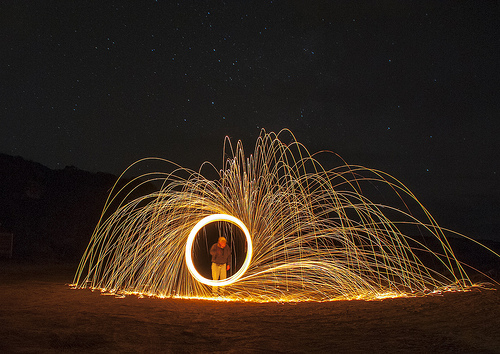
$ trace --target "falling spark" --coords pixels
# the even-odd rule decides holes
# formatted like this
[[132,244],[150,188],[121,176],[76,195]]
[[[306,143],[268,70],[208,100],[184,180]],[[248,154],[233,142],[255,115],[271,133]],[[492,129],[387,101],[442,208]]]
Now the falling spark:
[[[262,131],[251,155],[246,157],[240,140],[235,148],[226,136],[223,154],[228,157],[220,171],[206,161],[197,173],[167,160],[147,158],[136,162],[122,174],[112,190],[74,278],[74,287],[95,289],[120,296],[131,294],[142,296],[213,299],[211,285],[223,286],[224,296],[218,300],[255,301],[325,301],[343,299],[379,299],[390,297],[415,296],[444,291],[465,291],[473,285],[462,265],[455,257],[442,229],[407,187],[384,172],[342,162],[339,166],[326,170],[318,160],[319,154],[311,155],[288,129],[276,134]],[[202,244],[202,228],[209,223],[223,221],[238,225],[245,235],[246,248],[245,264],[225,281],[213,281],[199,274],[193,262],[197,256],[192,244]],[[170,172],[151,172],[140,176],[119,187],[126,173],[138,165],[153,160],[169,165]],[[364,190],[388,190],[402,204],[401,208],[372,201]],[[141,194],[141,190],[155,184],[159,186],[152,192]],[[438,247],[427,246],[427,240],[433,240]],[[204,176],[215,172],[217,178],[211,179]],[[281,142],[285,134],[292,143]],[[230,228],[231,239],[236,240],[237,236]],[[417,210],[411,213],[410,204]],[[330,152],[327,156],[338,156]]]

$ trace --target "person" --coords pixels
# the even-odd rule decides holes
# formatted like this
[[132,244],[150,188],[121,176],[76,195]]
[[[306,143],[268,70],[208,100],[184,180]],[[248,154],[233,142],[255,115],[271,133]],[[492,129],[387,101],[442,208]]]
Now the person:
[[[231,248],[227,244],[227,240],[223,237],[219,237],[218,242],[212,246],[210,250],[212,265],[211,267],[212,271],[212,280],[222,280],[226,279],[226,273],[230,268],[230,264]],[[218,294],[218,287],[213,285],[212,291],[212,295],[217,296]]]

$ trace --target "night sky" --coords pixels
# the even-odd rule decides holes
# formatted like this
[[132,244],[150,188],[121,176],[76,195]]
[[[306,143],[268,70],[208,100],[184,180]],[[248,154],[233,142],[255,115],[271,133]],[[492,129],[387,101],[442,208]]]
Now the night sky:
[[163,157],[195,170],[206,159],[221,167],[224,135],[243,140],[249,154],[262,127],[271,132],[289,128],[312,152],[328,148],[349,162],[383,170],[407,184],[443,225],[475,237],[499,239],[500,192],[499,173],[500,127],[498,87],[500,34],[498,1],[387,1],[383,2],[325,1],[143,1],[6,1],[0,5],[1,41],[0,152],[33,160],[56,170],[70,165],[86,171],[120,173],[131,163],[146,156]]

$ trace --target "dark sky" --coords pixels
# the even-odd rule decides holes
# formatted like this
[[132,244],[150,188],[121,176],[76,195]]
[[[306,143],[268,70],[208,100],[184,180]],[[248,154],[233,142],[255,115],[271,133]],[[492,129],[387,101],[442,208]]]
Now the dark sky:
[[206,159],[221,167],[223,138],[227,135],[252,149],[261,128],[275,132],[287,127],[312,151],[327,149],[337,152],[350,164],[360,164],[388,172],[409,186],[431,211],[442,215],[446,226],[480,237],[496,238],[500,212],[499,155],[500,127],[498,87],[500,42],[498,1],[365,1],[141,1],[6,1],[0,5],[1,41],[0,152],[23,157],[56,169],[71,165],[84,170],[120,173],[130,164],[141,157],[155,156],[169,159],[189,168],[197,168]]

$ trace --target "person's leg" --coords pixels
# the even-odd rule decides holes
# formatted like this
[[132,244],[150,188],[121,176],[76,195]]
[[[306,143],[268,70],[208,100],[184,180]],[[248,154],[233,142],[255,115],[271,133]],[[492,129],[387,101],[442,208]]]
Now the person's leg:
[[[212,263],[211,270],[212,268],[212,279],[214,280],[218,280],[219,276],[219,268],[216,263]],[[213,286],[212,289],[212,295],[217,295],[218,288],[217,286]]]
[[[224,264],[219,267],[220,275],[220,280],[222,280],[226,279],[227,274],[226,271],[226,264]],[[219,291],[219,293],[222,297],[224,294],[223,288],[222,287]]]
[[226,279],[227,274],[226,269],[226,264],[224,264],[221,266],[220,275],[220,280],[222,280]]

